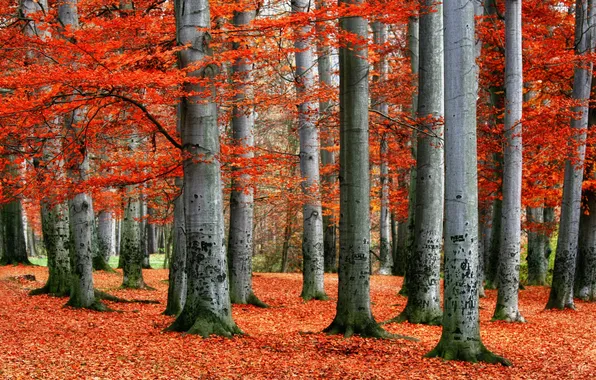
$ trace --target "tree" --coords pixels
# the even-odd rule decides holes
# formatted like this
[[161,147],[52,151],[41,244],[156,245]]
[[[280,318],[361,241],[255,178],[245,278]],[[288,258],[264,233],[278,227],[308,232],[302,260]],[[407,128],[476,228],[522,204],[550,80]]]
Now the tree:
[[421,13],[419,17],[419,57],[418,118],[422,124],[417,140],[416,197],[416,206],[413,250],[409,261],[408,282],[408,300],[404,310],[397,320],[415,323],[441,324],[440,293],[439,289],[440,279],[441,249],[442,244],[444,163],[443,158],[442,123],[444,103],[443,92],[443,17],[442,6],[431,0],[421,2]]
[[192,333],[207,337],[211,334],[229,336],[242,333],[232,318],[227,271],[227,267],[219,154],[220,150],[214,85],[213,81],[217,71],[217,66],[205,62],[212,55],[210,27],[210,4],[208,0],[176,0],[175,5],[177,44],[186,47],[179,52],[179,68],[184,69],[189,68],[189,80],[184,87],[186,95],[181,101],[180,110],[182,144],[184,156],[184,197],[187,252],[187,295],[183,310],[168,330]]
[[475,362],[480,361],[510,365],[508,361],[488,351],[481,341],[479,327],[477,261],[478,214],[477,165],[476,138],[476,77],[474,53],[474,3],[463,0],[445,0],[444,8],[445,128],[445,262],[445,280],[443,326],[441,338],[438,344],[427,356]]
[[[580,58],[575,65],[572,97],[576,102],[573,110],[575,115],[571,118],[571,128],[575,133],[570,144],[573,151],[572,156],[565,161],[565,172],[559,230],[552,285],[546,309],[562,309],[569,308],[574,309],[573,292],[575,268],[577,253],[580,217],[581,195],[586,144],[586,132],[588,124],[588,103],[590,96],[592,77],[592,62]],[[577,0],[575,8],[575,55],[584,56],[592,52],[594,42],[592,38],[595,8],[590,0]]]
[[[267,306],[257,298],[252,289],[252,270],[254,206],[254,189],[251,183],[252,176],[241,168],[234,168],[232,175],[230,202],[230,219],[228,239],[229,274],[231,302],[239,304],[251,304],[262,307]],[[253,92],[251,82],[253,80],[252,71],[253,64],[244,57],[238,57],[232,66],[232,71],[236,78],[237,91],[232,112],[232,134],[233,144],[240,149],[239,158],[248,164],[254,156],[254,106],[244,104]],[[234,12],[234,25],[239,28],[245,27],[251,23],[257,15],[255,10]],[[233,48],[240,51],[251,47],[235,42]]]
[[[340,235],[338,300],[334,320],[324,331],[330,334],[344,334],[347,338],[355,333],[364,336],[383,337],[389,336],[377,323],[372,315],[369,290],[370,218],[370,193],[368,134],[368,51],[367,47],[368,23],[364,17],[353,16],[340,18],[340,32],[344,38],[339,51],[340,81]],[[340,5],[362,5],[364,0],[341,0]]]
[[[187,256],[186,251],[187,247],[186,244],[185,221],[183,188],[180,194],[175,198],[174,205],[173,243],[174,247],[169,270],[168,285],[168,295],[166,308],[164,315],[178,315],[183,309],[186,298],[187,277],[186,274],[186,262]],[[183,184],[183,178],[176,178],[176,184],[180,189]]]
[[[295,58],[296,63],[295,78],[296,95],[298,99],[298,128],[300,139],[300,171],[303,181],[301,185],[305,199],[303,205],[303,236],[302,245],[303,267],[303,285],[301,296],[306,300],[317,299],[322,300],[327,299],[324,288],[323,224],[319,185],[320,185],[319,166],[320,143],[316,120],[318,116],[317,104],[306,97],[314,91],[314,63],[311,45],[311,25],[299,26],[294,44],[296,49]],[[309,12],[310,0],[292,0],[292,12],[299,13]]]
[[527,257],[528,273],[527,284],[532,285],[547,286],[547,280],[549,248],[549,238],[544,227],[546,220],[545,216],[548,212],[549,208],[539,207],[528,207],[526,213],[528,223],[532,224],[528,232]]
[[522,127],[521,123],[523,96],[522,49],[522,0],[506,0],[505,27],[506,35],[505,42],[505,83],[506,99],[504,133],[505,138],[503,158],[503,200],[501,238],[501,249],[499,261],[499,287],[496,308],[493,316],[493,320],[504,320],[510,322],[525,322],[518,309],[519,278],[521,239],[521,201],[522,179]]

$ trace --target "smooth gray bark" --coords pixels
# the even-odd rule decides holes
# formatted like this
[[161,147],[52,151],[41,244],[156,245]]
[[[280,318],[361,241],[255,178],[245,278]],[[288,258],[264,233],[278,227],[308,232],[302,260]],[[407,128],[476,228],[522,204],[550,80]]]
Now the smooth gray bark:
[[521,222],[522,158],[522,127],[521,123],[523,99],[522,46],[522,0],[506,0],[505,25],[505,85],[506,93],[504,134],[505,138],[503,156],[503,206],[502,211],[501,246],[498,275],[499,279],[498,295],[493,320],[503,320],[509,322],[525,322],[519,311],[518,302],[518,295],[520,278]]
[[114,224],[115,220],[111,211],[107,210],[102,210],[98,215],[98,256],[101,256],[107,262],[112,255],[114,255],[115,240],[114,237]]
[[[169,272],[168,293],[167,304],[164,314],[169,315],[178,315],[183,309],[186,298],[186,288],[187,284],[186,267],[187,254],[186,253],[186,243],[185,220],[183,189],[181,189],[181,194],[174,200],[174,221],[172,235],[173,233],[173,248],[171,262]],[[183,184],[183,178],[176,178],[176,185],[180,188]]]
[[[392,273],[393,259],[391,251],[390,228],[389,193],[389,186],[388,145],[386,133],[383,131],[380,136],[380,180],[381,184],[380,201],[381,206],[380,211],[379,231],[380,237],[380,263],[379,274],[388,275]],[[372,79],[378,86],[387,80],[388,66],[386,57],[383,54],[375,65],[375,74]],[[375,45],[382,46],[387,41],[387,26],[379,21],[375,21],[372,25],[373,35],[373,41]],[[386,115],[388,114],[388,105],[384,99],[376,97],[372,99],[373,107],[377,110]]]
[[[335,145],[334,137],[332,133],[334,126],[332,122],[332,110],[333,102],[323,99],[319,101],[319,114],[321,134],[321,166],[324,168],[335,164],[335,153],[332,149]],[[337,256],[336,239],[337,226],[335,220],[336,216],[333,209],[323,207],[324,261],[324,272],[337,272]],[[331,47],[325,42],[328,25],[319,21],[316,25],[317,35],[319,38],[317,42],[317,65],[319,77],[319,86],[322,88],[329,88],[333,87],[332,78],[331,56],[332,52]],[[334,173],[321,176],[321,184],[322,189],[331,189],[335,186],[336,180],[336,176]],[[327,0],[315,0],[316,10],[328,5]]]
[[440,274],[443,220],[444,174],[443,142],[441,137],[437,138],[432,136],[442,136],[443,132],[442,120],[444,112],[443,85],[443,21],[442,6],[431,0],[421,0],[421,13],[419,20],[420,41],[419,46],[418,118],[422,123],[421,129],[428,134],[419,134],[417,140],[416,211],[415,215],[414,244],[409,264],[408,279],[408,299],[405,309],[397,319],[414,323],[440,324],[442,315],[440,304]]
[[[382,337],[388,334],[379,327],[372,314],[370,300],[369,258],[370,252],[370,201],[368,107],[369,92],[368,77],[369,66],[367,61],[368,53],[366,42],[368,35],[368,21],[361,17],[345,17],[340,19],[340,31],[350,33],[362,40],[355,42],[343,41],[339,52],[340,78],[340,238],[338,299],[334,321],[324,331],[330,334],[373,336]],[[363,0],[353,0],[349,4],[362,4]],[[340,5],[348,2],[340,1]]]
[[[180,113],[183,151],[186,157],[184,161],[184,190],[185,224],[187,244],[187,294],[184,308],[172,325],[167,329],[175,331],[182,331],[207,337],[211,334],[229,336],[241,333],[232,318],[227,269],[226,244],[225,240],[221,180],[219,134],[217,122],[217,108],[215,102],[215,89],[212,83],[204,84],[186,83],[184,87],[186,92],[192,92],[201,96],[194,95],[182,99]],[[188,45],[179,52],[179,65],[181,69],[197,64],[212,55],[210,45],[210,6],[208,0],[175,0],[175,7],[177,39],[178,45]],[[189,76],[203,78],[210,82],[217,72],[217,68],[212,65],[203,66],[188,73]]]
[[[237,168],[233,168],[231,187],[230,202],[230,219],[228,239],[229,276],[230,282],[230,294],[231,302],[237,304],[252,304],[258,306],[267,306],[254,295],[252,287],[252,272],[254,205],[254,190],[251,182],[252,176]],[[254,156],[253,150],[254,146],[254,108],[250,106],[243,106],[243,103],[253,95],[253,90],[251,85],[253,64],[245,58],[237,58],[232,67],[232,72],[237,78],[235,85],[237,92],[234,99],[235,103],[232,113],[232,132],[233,144],[241,149],[239,157],[249,163]],[[234,25],[238,27],[245,27],[253,21],[256,15],[256,11],[234,13]],[[238,49],[242,46],[235,41],[233,48]]]
[[489,352],[481,342],[479,325],[477,261],[478,214],[476,115],[476,83],[474,49],[475,43],[473,2],[462,0],[445,0],[444,5],[445,136],[445,255],[445,280],[443,326],[441,338],[438,344],[427,356],[452,360],[497,362],[510,365],[508,361]]
[[143,279],[142,266],[144,253],[142,250],[141,238],[142,238],[140,218],[142,217],[142,201],[138,199],[136,195],[133,194],[135,190],[135,185],[128,185],[126,188],[126,200],[123,219],[121,225],[121,234],[120,257],[122,262],[123,276],[122,288],[142,289],[147,287]]
[[[300,141],[300,172],[303,179],[301,185],[304,198],[302,210],[303,214],[303,234],[302,245],[303,267],[303,285],[301,295],[304,300],[319,299],[327,299],[324,289],[324,276],[323,226],[320,190],[319,159],[320,149],[319,134],[316,122],[318,115],[318,104],[308,99],[308,95],[314,91],[315,79],[313,70],[315,61],[311,47],[312,41],[310,24],[298,28],[294,45],[296,49],[295,56],[296,67],[295,72],[295,85],[298,102],[298,129]],[[291,0],[292,13],[303,13],[308,12],[310,5],[310,0]]]
[[526,211],[527,221],[532,224],[534,228],[528,231],[527,258],[528,272],[527,285],[547,286],[548,258],[548,237],[544,230],[545,214],[545,208],[541,207],[528,207]]
[[[575,268],[578,245],[582,185],[586,144],[586,134],[588,123],[588,103],[590,96],[592,77],[592,61],[582,61],[575,64],[572,98],[578,102],[577,106],[573,107],[573,112],[580,117],[571,117],[571,128],[575,133],[570,143],[575,149],[573,156],[566,160],[559,230],[551,290],[546,307],[548,309],[562,309],[569,308],[574,309],[573,292]],[[575,55],[586,55],[593,51],[592,31],[594,16],[594,8],[591,0],[577,0],[575,10],[576,14],[575,33]]]

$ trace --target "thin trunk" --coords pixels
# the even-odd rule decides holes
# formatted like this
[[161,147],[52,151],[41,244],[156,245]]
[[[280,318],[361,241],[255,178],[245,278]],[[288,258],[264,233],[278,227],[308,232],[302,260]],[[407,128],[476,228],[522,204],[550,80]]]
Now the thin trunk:
[[528,230],[527,257],[528,274],[527,283],[529,285],[547,286],[546,280],[548,268],[548,263],[547,248],[548,238],[545,233],[544,228],[544,220],[545,208],[541,207],[532,208],[528,206],[526,213],[528,223],[534,224],[535,229]]
[[101,256],[107,263],[110,257],[114,254],[114,219],[113,215],[111,211],[104,210],[99,213],[98,218],[98,256]]
[[[237,304],[252,304],[258,306],[267,306],[255,296],[252,287],[252,272],[254,205],[254,192],[251,175],[234,168],[234,172],[240,171],[241,175],[233,174],[232,178],[230,200],[230,219],[228,239],[228,249],[231,302]],[[232,72],[237,76],[235,102],[232,113],[232,134],[234,145],[240,148],[242,153],[238,156],[249,163],[254,156],[254,110],[252,106],[242,106],[245,101],[253,95],[253,90],[250,84],[253,79],[252,71],[253,65],[245,58],[238,58],[232,66]],[[256,11],[236,12],[233,19],[235,27],[244,27],[252,22],[256,15]],[[242,46],[238,43],[234,43],[233,48],[238,49]]]
[[[186,298],[186,294],[187,278],[186,273],[187,249],[185,229],[185,224],[184,201],[183,191],[181,188],[181,194],[174,200],[174,221],[172,234],[174,246],[169,273],[168,294],[166,310],[164,312],[165,315],[178,315],[183,309]],[[183,184],[182,178],[176,178],[176,185],[180,188]]]
[[445,280],[443,326],[441,338],[438,345],[426,356],[473,362],[482,361],[494,363],[511,364],[506,360],[493,354],[482,344],[480,335],[477,268],[478,252],[478,209],[476,123],[476,83],[474,49],[474,3],[466,0],[444,0],[444,7],[445,132],[445,243]]
[[521,200],[522,178],[522,127],[521,123],[523,98],[522,51],[522,0],[506,0],[505,27],[505,79],[506,99],[504,132],[505,140],[504,147],[502,227],[500,236],[501,246],[499,261],[499,283],[497,300],[493,320],[503,320],[509,322],[526,322],[519,311],[518,302],[518,294],[520,282],[521,240]]
[[496,199],[493,201],[492,210],[491,233],[488,243],[488,251],[484,258],[485,260],[485,289],[496,289],[498,286],[498,271],[500,247],[500,240],[502,221],[502,199]]
[[30,264],[27,255],[25,236],[22,219],[23,213],[21,202],[20,200],[15,200],[0,206],[0,214],[3,237],[2,236],[3,248],[3,254],[0,260],[0,265]]
[[289,251],[291,238],[293,233],[292,228],[293,218],[293,214],[289,201],[286,208],[286,218],[284,232],[284,238],[282,248],[282,258],[280,271],[283,273],[286,273],[288,269],[289,259]]
[[139,221],[141,217],[142,202],[133,195],[134,189],[134,185],[128,185],[126,189],[127,198],[122,222],[121,233],[121,253],[120,258],[122,262],[123,276],[122,288],[142,289],[147,287],[144,281],[142,270],[143,254],[141,241],[142,237],[141,230],[142,225]]
[[418,191],[416,202],[414,245],[409,263],[408,280],[408,301],[404,310],[397,319],[413,323],[440,324],[442,315],[439,289],[443,224],[444,170],[443,147],[442,135],[443,131],[442,120],[444,112],[443,85],[443,32],[442,5],[436,3],[432,0],[421,0],[422,13],[419,18],[420,40],[420,61],[418,96],[418,119],[422,121],[422,129],[427,134],[419,134],[417,141],[417,168],[416,187]]
[[[546,309],[562,309],[569,308],[574,309],[573,292],[575,268],[578,245],[579,226],[581,211],[581,194],[586,144],[586,134],[588,123],[588,103],[590,95],[592,76],[592,62],[583,60],[575,65],[572,98],[577,101],[579,105],[573,107],[574,114],[580,116],[571,118],[571,128],[575,133],[570,144],[574,150],[573,156],[566,160],[559,231],[551,291]],[[576,55],[586,55],[592,52],[592,32],[595,8],[590,0],[576,0],[576,6],[575,51]]]

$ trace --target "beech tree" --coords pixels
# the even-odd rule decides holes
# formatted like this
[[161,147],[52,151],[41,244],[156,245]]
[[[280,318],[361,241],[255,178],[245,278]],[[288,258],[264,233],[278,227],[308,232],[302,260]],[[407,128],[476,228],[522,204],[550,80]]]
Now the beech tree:
[[[186,288],[187,284],[186,267],[187,251],[185,225],[184,198],[182,186],[183,184],[183,179],[178,177],[176,180],[176,185],[182,192],[175,198],[174,203],[173,242],[173,251],[169,269],[168,286],[168,293],[166,309],[164,315],[178,315],[183,309],[186,298]],[[229,275],[232,276],[232,270]]]
[[181,133],[184,158],[184,190],[185,224],[187,248],[187,293],[184,308],[168,330],[192,333],[207,337],[211,334],[229,336],[241,333],[232,318],[228,279],[223,213],[223,198],[221,185],[219,136],[213,79],[217,71],[217,66],[204,62],[212,55],[210,27],[210,4],[208,0],[175,0],[176,29],[178,45],[185,46],[179,53],[179,65],[181,69],[190,68],[188,76],[198,80],[188,81],[184,87],[186,95],[180,103]]
[[443,326],[441,338],[438,344],[427,356],[475,362],[480,361],[510,365],[509,361],[492,353],[482,344],[479,330],[477,254],[478,246],[478,199],[477,176],[476,127],[476,91],[474,7],[473,2],[462,0],[447,0],[443,3],[444,11],[445,128],[445,280]]
[[518,309],[518,299],[521,238],[521,201],[522,179],[522,127],[521,123],[523,96],[522,47],[522,0],[506,0],[505,27],[505,88],[506,92],[504,134],[505,138],[503,158],[503,198],[501,238],[501,249],[499,263],[499,285],[497,301],[493,319],[511,322],[525,322]]
[[[592,62],[584,59],[579,59],[575,66],[572,97],[576,103],[573,110],[575,115],[571,118],[571,127],[575,134],[570,142],[573,153],[565,162],[565,171],[559,230],[552,285],[546,309],[556,309],[575,308],[573,298],[574,277],[578,245],[579,228],[581,209],[581,194],[586,144],[586,134],[588,123],[588,103],[590,96],[592,77]],[[580,56],[585,56],[593,52],[593,33],[595,8],[590,0],[577,0],[575,7],[575,55]]]
[[[368,112],[369,87],[368,74],[369,69],[367,41],[368,33],[368,22],[364,17],[341,17],[339,24],[340,32],[346,35],[339,50],[340,94],[340,243],[338,275],[339,279],[336,312],[333,322],[324,331],[330,334],[342,334],[347,337],[356,334],[364,336],[383,337],[389,336],[377,323],[372,315],[369,290],[370,255],[370,200]],[[363,0],[341,0],[340,5],[362,5]]]
[[[230,200],[230,219],[228,241],[230,295],[232,303],[243,304],[251,304],[263,307],[267,306],[257,298],[252,289],[253,221],[254,223],[254,190],[251,183],[252,177],[240,168],[233,171],[232,178]],[[251,84],[253,78],[252,73],[252,64],[246,57],[238,57],[232,66],[232,72],[236,79],[236,89],[235,102],[232,112],[232,136],[233,142],[240,150],[239,158],[249,162],[254,156],[254,106],[244,104],[253,92]],[[256,17],[256,10],[248,10],[234,13],[233,21],[235,26],[239,28],[247,27]],[[237,50],[250,48],[235,41],[233,48]]]
[[442,6],[431,0],[420,1],[421,11],[419,18],[419,77],[417,109],[418,117],[422,124],[421,131],[417,136],[416,201],[414,244],[409,262],[408,281],[408,299],[405,309],[396,320],[415,323],[440,324],[442,313],[440,306],[440,294],[439,290],[443,220],[444,174],[442,123],[444,105],[443,92],[443,19]]

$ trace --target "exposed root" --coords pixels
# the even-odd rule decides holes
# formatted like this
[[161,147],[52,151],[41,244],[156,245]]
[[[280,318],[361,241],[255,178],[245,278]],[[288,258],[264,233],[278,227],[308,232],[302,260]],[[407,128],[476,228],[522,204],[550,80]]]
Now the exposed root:
[[496,309],[491,321],[501,321],[513,323],[525,323],[526,321],[522,315],[520,314],[518,310],[509,310],[501,305],[497,305]]
[[301,296],[304,300],[305,301],[316,300],[320,300],[324,301],[329,300],[329,297],[323,292],[315,292],[317,293],[307,295],[301,294]]
[[258,298],[255,294],[251,292],[248,297],[247,299],[247,303],[254,306],[262,308],[268,308],[269,306]]
[[160,302],[156,300],[147,300],[135,299],[129,300],[118,297],[115,296],[105,292],[104,292],[97,289],[94,290],[96,299],[109,301],[119,303],[130,303],[153,304],[159,304]]
[[403,339],[413,341],[419,341],[416,338],[389,333],[382,328],[373,320],[363,325],[347,324],[340,323],[334,320],[330,326],[323,330],[323,332],[329,335],[336,335],[340,334],[347,338],[357,335],[362,337],[366,337],[384,339]]
[[212,335],[227,337],[231,337],[235,335],[243,335],[243,333],[237,326],[231,318],[227,319],[221,318],[208,310],[199,310],[196,316],[192,316],[185,308],[172,325],[164,330],[167,331],[183,332],[189,334],[194,334],[199,335],[204,338],[207,338]]
[[442,312],[438,312],[433,310],[426,310],[420,309],[412,311],[412,310],[406,307],[402,313],[395,317],[387,321],[382,322],[381,324],[399,323],[408,322],[414,324],[422,324],[434,326],[438,326],[442,325]]

